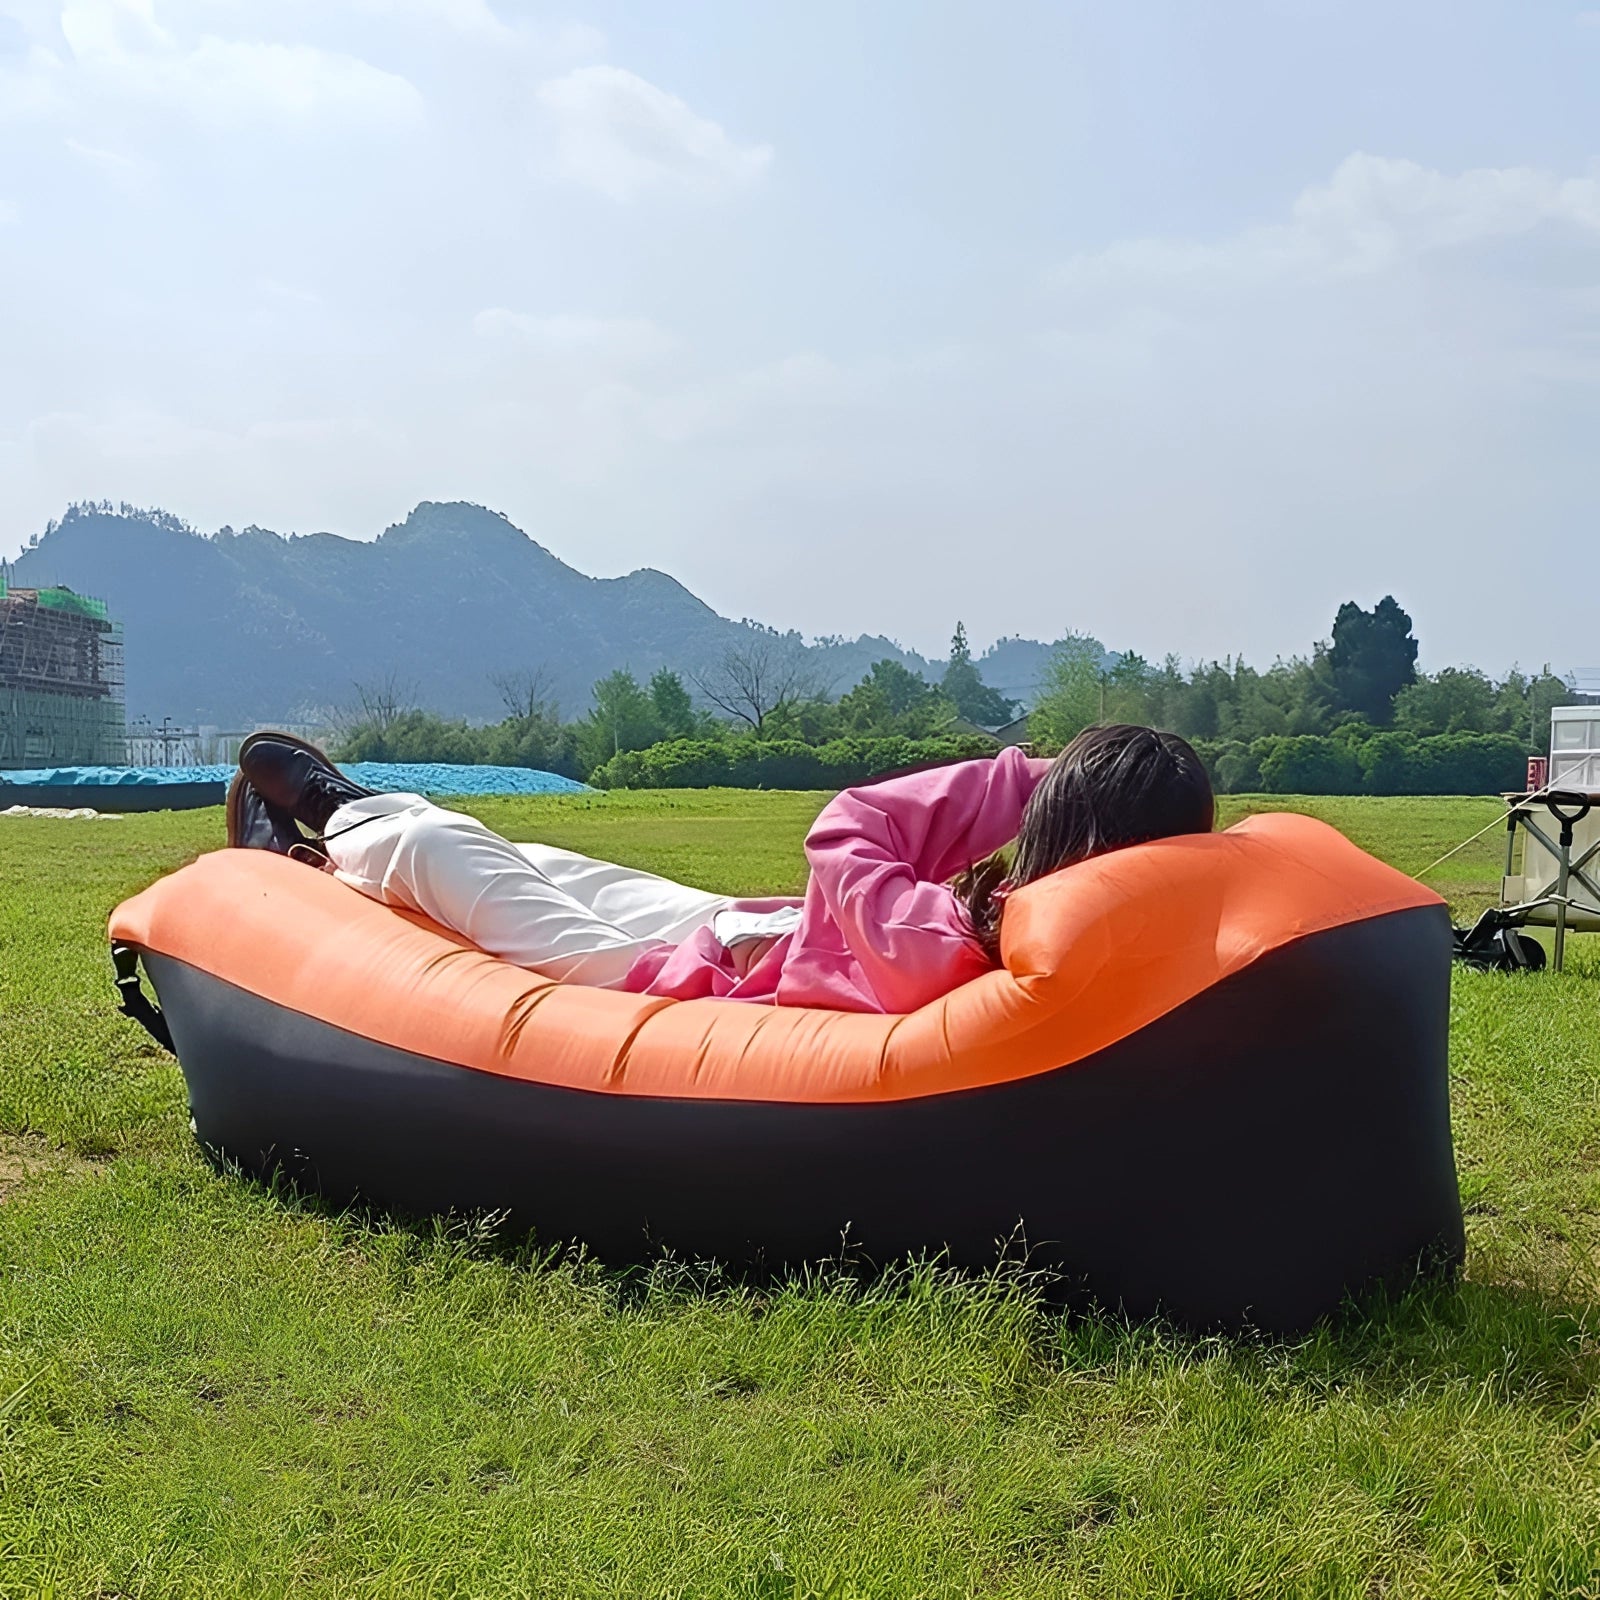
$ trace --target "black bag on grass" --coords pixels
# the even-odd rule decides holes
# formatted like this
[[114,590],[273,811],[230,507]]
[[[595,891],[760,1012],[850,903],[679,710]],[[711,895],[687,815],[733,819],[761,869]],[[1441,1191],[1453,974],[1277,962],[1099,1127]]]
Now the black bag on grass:
[[1453,951],[1455,960],[1476,970],[1515,972],[1544,970],[1547,958],[1544,947],[1518,927],[1518,913],[1491,906],[1470,929],[1453,928]]

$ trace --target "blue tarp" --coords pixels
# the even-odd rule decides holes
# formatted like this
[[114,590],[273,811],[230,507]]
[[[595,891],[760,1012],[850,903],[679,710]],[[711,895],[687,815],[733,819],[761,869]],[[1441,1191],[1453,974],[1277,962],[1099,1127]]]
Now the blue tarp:
[[382,792],[409,791],[432,795],[563,794],[592,792],[587,785],[546,771],[517,767],[480,765],[353,763],[341,768],[358,784]]
[[221,765],[183,768],[155,767],[63,767],[0,772],[0,783],[40,787],[141,786],[210,783],[226,784],[232,778],[233,768]]
[[[356,782],[374,790],[417,792],[432,795],[491,795],[589,792],[586,785],[548,772],[516,767],[425,764],[351,763],[342,769]],[[234,767],[223,765],[191,767],[66,767],[0,772],[0,794],[7,785],[46,789],[87,789],[109,786],[163,787],[214,784],[221,790],[233,776]]]

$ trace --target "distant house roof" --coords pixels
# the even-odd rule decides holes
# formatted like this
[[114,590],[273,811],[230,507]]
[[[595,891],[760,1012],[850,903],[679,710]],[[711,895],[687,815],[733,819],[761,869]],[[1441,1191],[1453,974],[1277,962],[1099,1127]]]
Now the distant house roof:
[[990,727],[979,725],[964,718],[956,718],[951,726],[957,731],[972,734],[979,734],[992,738],[1002,747],[1018,745],[1027,742],[1029,715],[1025,713],[1009,722]]

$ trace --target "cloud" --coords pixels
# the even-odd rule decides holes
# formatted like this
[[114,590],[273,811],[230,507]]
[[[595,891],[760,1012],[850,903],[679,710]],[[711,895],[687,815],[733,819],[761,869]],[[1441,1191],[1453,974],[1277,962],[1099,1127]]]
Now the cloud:
[[1589,486],[1582,449],[1600,419],[1600,196],[1594,175],[1510,166],[1443,172],[1414,161],[1356,153],[1301,190],[1276,217],[1214,238],[1123,239],[1075,256],[1050,275],[1052,329],[1041,338],[1040,411],[1073,464],[1069,503],[1084,524],[1145,531],[1162,550],[1164,593],[1204,592],[1215,636],[1248,637],[1256,612],[1294,597],[1302,640],[1326,622],[1312,611],[1374,582],[1427,603],[1426,638],[1438,661],[1534,651],[1532,624],[1497,619],[1489,570],[1532,528],[1558,541],[1582,524]]
[[847,369],[818,352],[803,351],[761,365],[670,389],[649,399],[642,417],[651,434],[664,442],[677,445],[721,439],[751,440],[765,430],[785,436],[792,445],[800,419],[827,414],[838,416],[854,412],[871,398],[877,386],[871,362]]
[[452,32],[472,41],[499,46],[518,45],[531,48],[545,63],[547,70],[555,65],[592,59],[603,53],[607,42],[604,33],[589,24],[573,21],[557,22],[528,17],[504,18],[485,0],[348,0],[358,14]]
[[573,22],[542,24],[529,20],[517,23],[516,31],[522,38],[532,43],[542,55],[553,62],[574,61],[594,58],[604,54],[607,46],[607,36],[598,28],[585,23]]
[[331,489],[318,520],[341,515],[338,475],[342,470],[371,482],[392,482],[406,473],[414,452],[398,429],[366,416],[289,415],[236,426],[195,419],[166,410],[142,409],[116,413],[65,411],[46,413],[29,422],[14,441],[0,441],[0,450],[52,482],[57,505],[75,498],[117,497],[125,490],[141,504],[176,504],[196,494],[212,497],[222,513],[214,521],[268,521],[278,487],[307,471],[326,477]]
[[57,114],[79,130],[85,118],[119,106],[140,106],[220,129],[263,120],[292,125],[330,119],[388,126],[416,119],[422,108],[421,96],[407,79],[353,56],[298,43],[290,44],[247,38],[227,38],[208,32],[187,41],[159,21],[153,0],[71,0],[60,9],[56,30],[40,28],[19,66],[0,68],[0,111],[16,116]]
[[676,336],[645,318],[602,318],[570,314],[536,317],[502,308],[490,308],[478,313],[473,320],[473,330],[480,338],[503,340],[553,356],[588,356],[612,364],[635,364],[655,361],[678,350],[682,343]]
[[1233,395],[1231,416],[1259,404],[1259,395],[1304,391],[1300,409],[1281,424],[1306,428],[1309,408],[1330,428],[1349,429],[1385,413],[1396,432],[1423,427],[1396,414],[1409,404],[1446,419],[1471,396],[1533,407],[1556,386],[1600,383],[1600,181],[1527,167],[1481,168],[1448,175],[1411,161],[1357,153],[1295,197],[1282,221],[1252,226],[1219,240],[1131,239],[1077,255],[1050,274],[1055,323],[1041,341],[1057,358],[1119,393],[1182,393],[1187,379],[1195,404],[1206,390]]
[[1145,283],[1267,283],[1292,279],[1311,281],[1376,275],[1408,260],[1472,244],[1512,238],[1548,224],[1570,228],[1589,236],[1600,234],[1600,183],[1589,177],[1564,177],[1532,168],[1484,168],[1449,176],[1410,161],[1356,153],[1345,159],[1326,182],[1310,186],[1297,197],[1285,222],[1249,228],[1217,243],[1159,238],[1129,240],[1071,258],[1051,274],[1055,286],[1072,292]]
[[[414,499],[461,495],[500,506],[588,571],[663,565],[723,609],[813,629],[884,629],[938,648],[959,608],[975,636],[1088,627],[1117,645],[1192,655],[1244,648],[1259,662],[1320,636],[1339,600],[1396,591],[1413,609],[1433,660],[1558,656],[1535,612],[1503,606],[1506,540],[1572,541],[1593,511],[1591,441],[1600,420],[1600,241],[1591,170],[1453,169],[1369,154],[1311,169],[1241,225],[1207,214],[1206,233],[1141,239],[1100,234],[1037,294],[1040,234],[1016,240],[960,290],[920,290],[915,238],[897,240],[894,274],[852,257],[734,272],[726,226],[661,229],[662,217],[588,199],[739,190],[765,171],[721,128],[685,155],[696,113],[612,67],[573,73],[448,23],[352,21],[356,0],[315,0],[347,33],[314,31],[305,0],[277,0],[309,31],[271,35],[288,43],[396,53],[372,58],[413,74],[429,93],[426,140],[307,139],[317,170],[284,170],[281,114],[263,127],[247,191],[212,215],[210,141],[184,128],[162,145],[165,210],[132,208],[129,262],[104,256],[103,185],[85,163],[140,146],[146,116],[113,99],[100,117],[76,78],[82,120],[16,145],[38,164],[0,182],[30,228],[48,216],[70,249],[0,252],[12,300],[39,308],[15,329],[14,380],[0,396],[0,476],[14,487],[3,532],[23,537],[68,500],[102,495],[168,505],[196,520],[373,531]],[[157,0],[153,12],[110,15],[100,52],[156,61],[193,52],[202,35],[278,25],[259,1]],[[610,166],[563,168],[586,202],[526,188],[529,132],[549,142],[576,123]],[[1023,581],[974,584],[992,549]],[[647,296],[620,292],[639,261],[657,261]],[[93,372],[60,359],[62,348],[94,350]],[[821,292],[854,315],[817,315]]]
[[493,40],[503,40],[513,36],[513,30],[499,17],[486,0],[354,0],[354,9],[361,13],[399,20],[409,20],[440,25],[457,32]]
[[412,121],[421,112],[421,96],[406,79],[357,59],[304,46],[224,40],[208,36],[191,51],[166,62],[139,86],[149,99],[185,107],[196,119],[219,124],[236,123],[260,116],[302,124],[325,116],[374,124]]
[[0,227],[15,224],[19,219],[17,208],[11,203],[0,197]]
[[770,145],[737,143],[717,123],[698,115],[683,101],[627,70],[609,65],[585,66],[540,84],[536,96],[554,125],[557,169],[563,177],[621,202],[648,191],[674,191],[715,197],[759,182],[772,161]]
[[69,137],[64,143],[70,153],[113,186],[132,196],[147,191],[156,171],[154,165],[144,158],[119,150],[97,146]]

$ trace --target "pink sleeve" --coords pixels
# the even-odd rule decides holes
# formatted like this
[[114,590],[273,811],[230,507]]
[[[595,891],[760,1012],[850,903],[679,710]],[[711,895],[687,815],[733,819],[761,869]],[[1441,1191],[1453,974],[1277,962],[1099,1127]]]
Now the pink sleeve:
[[813,893],[818,894],[887,1010],[910,1010],[972,976],[976,948],[964,908],[945,885],[948,879],[1015,837],[1025,803],[1050,765],[1009,748],[994,758],[970,761],[844,791],[825,808],[811,828],[805,844]]

